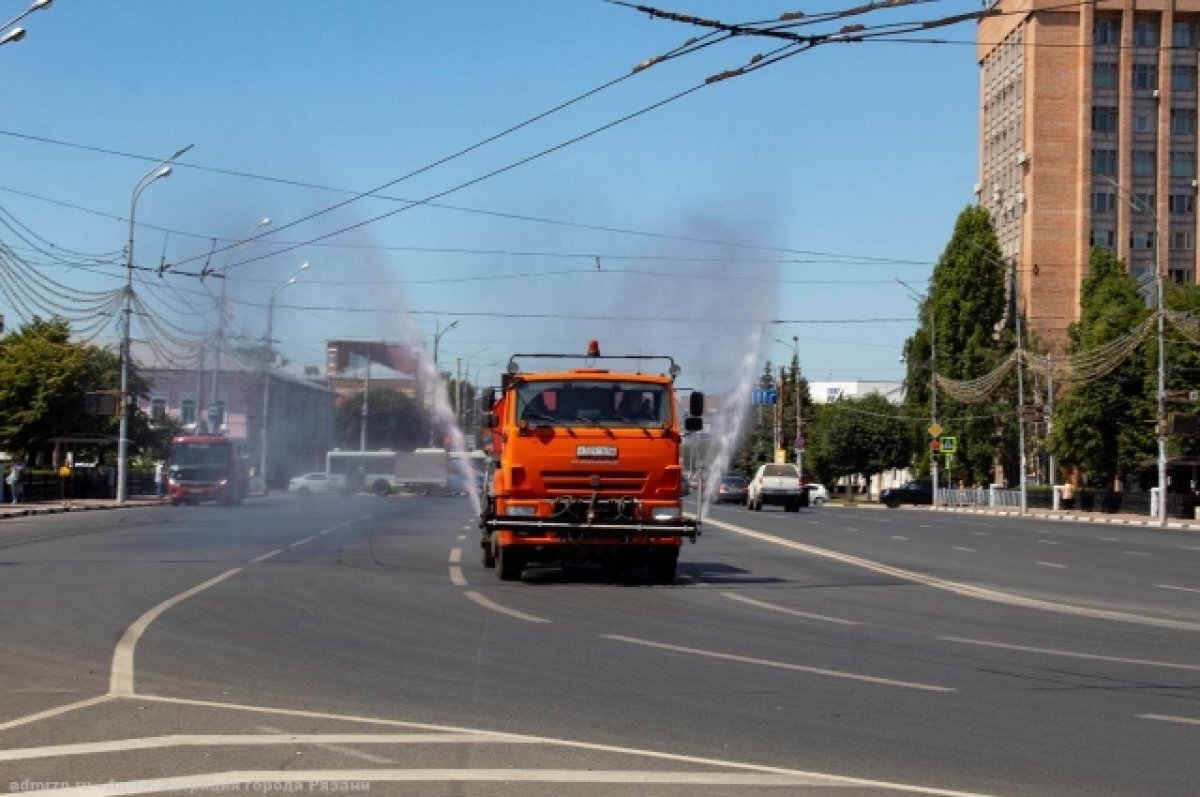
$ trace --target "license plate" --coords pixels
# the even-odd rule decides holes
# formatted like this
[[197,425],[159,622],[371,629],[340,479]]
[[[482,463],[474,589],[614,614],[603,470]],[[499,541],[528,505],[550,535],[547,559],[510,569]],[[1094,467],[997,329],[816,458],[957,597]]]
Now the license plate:
[[581,458],[614,459],[618,457],[618,449],[613,446],[592,446],[582,445],[577,447],[577,456]]

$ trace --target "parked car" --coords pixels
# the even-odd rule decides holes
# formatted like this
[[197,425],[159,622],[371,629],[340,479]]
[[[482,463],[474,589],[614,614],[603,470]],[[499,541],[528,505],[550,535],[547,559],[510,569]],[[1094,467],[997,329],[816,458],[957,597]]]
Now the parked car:
[[289,480],[288,493],[303,495],[328,492],[328,485],[327,474],[323,472],[314,472],[295,477]]
[[817,483],[806,483],[805,488],[809,497],[809,503],[814,506],[821,506],[828,502],[829,498],[827,490],[824,485]]
[[715,502],[719,503],[734,503],[743,504],[747,501],[748,489],[748,482],[745,477],[738,475],[727,475],[722,477],[716,488]]
[[933,489],[931,480],[918,479],[907,482],[904,486],[897,488],[886,488],[880,492],[880,501],[890,508],[896,508],[902,504],[923,505],[931,505],[933,501]]
[[746,503],[748,509],[760,511],[764,505],[772,505],[783,506],[788,512],[796,512],[803,506],[808,506],[808,493],[802,487],[799,472],[794,464],[763,464],[750,481]]

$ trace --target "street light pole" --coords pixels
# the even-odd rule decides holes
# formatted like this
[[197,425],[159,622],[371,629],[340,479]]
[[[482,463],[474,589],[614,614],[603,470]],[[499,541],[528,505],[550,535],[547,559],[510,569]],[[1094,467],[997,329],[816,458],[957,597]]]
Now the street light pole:
[[[932,299],[932,287],[927,298],[930,316],[930,340],[931,346],[930,361],[931,419],[930,436],[937,437],[933,433],[934,428],[939,430],[936,389],[937,368],[936,353],[936,317]],[[937,456],[938,452],[930,448],[932,490],[932,505],[935,509],[938,505],[939,467]],[[919,302],[923,299],[911,286],[898,278],[893,278],[901,285]]]
[[369,402],[370,380],[371,358],[371,349],[372,345],[371,341],[367,341],[367,347],[365,377],[364,391],[360,417],[360,451],[366,451],[367,447],[367,431],[369,415]]
[[[137,181],[131,195],[127,252],[127,283],[125,289],[124,325],[122,337],[119,407],[118,469],[116,491],[116,503],[124,504],[127,497],[128,443],[130,413],[133,405],[130,400],[129,389],[131,365],[131,326],[133,290],[132,286],[136,205],[141,194],[150,184],[171,174],[173,170],[167,164],[186,153],[193,146],[189,144],[157,164]],[[32,7],[28,13],[37,8]]]
[[305,262],[297,269],[296,273],[272,289],[268,304],[263,380],[263,405],[260,452],[260,470],[259,475],[263,482],[264,492],[269,490],[267,478],[269,435],[270,387],[271,368],[273,361],[273,316],[275,301],[279,293],[287,287],[295,283],[298,275],[309,267],[309,263]]
[[0,35],[0,45],[21,40],[26,36],[26,30],[20,27],[11,28],[18,22],[34,12],[47,8],[52,4],[53,0],[35,0],[26,10],[6,22],[0,26],[0,32],[8,30]]
[[441,377],[438,367],[438,350],[441,337],[459,325],[459,320],[454,320],[444,329],[440,329],[440,321],[435,327],[435,333],[433,351],[433,364],[434,376],[432,387],[430,406],[429,439],[429,447],[435,447],[434,433],[435,421],[434,417],[437,398],[437,392],[440,388],[441,382]]
[[[270,224],[272,220],[268,217],[264,217],[247,233],[227,251],[224,265],[220,274],[221,282],[221,292],[219,310],[217,335],[215,343],[215,352],[210,407],[218,407],[218,389],[220,374],[220,363],[222,348],[226,301],[227,269],[232,252],[237,251],[259,228]],[[225,413],[224,408],[221,413],[224,420]]]

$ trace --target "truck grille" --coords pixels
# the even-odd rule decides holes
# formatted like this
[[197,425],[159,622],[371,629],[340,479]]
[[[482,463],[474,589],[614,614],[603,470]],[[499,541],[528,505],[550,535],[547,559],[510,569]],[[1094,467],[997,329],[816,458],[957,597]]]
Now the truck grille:
[[[546,493],[551,496],[568,495],[576,496],[596,494],[612,496],[641,495],[644,491],[648,476],[647,472],[623,471],[605,471],[595,474],[570,471],[549,471],[541,474]],[[594,486],[593,477],[598,485]]]

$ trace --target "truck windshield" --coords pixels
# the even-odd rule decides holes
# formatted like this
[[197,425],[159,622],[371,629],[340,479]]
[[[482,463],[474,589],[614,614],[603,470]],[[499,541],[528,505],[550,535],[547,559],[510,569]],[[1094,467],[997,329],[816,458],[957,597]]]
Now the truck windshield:
[[557,381],[527,383],[518,388],[517,418],[535,424],[627,426],[657,426],[670,420],[670,409],[665,386],[635,382],[610,381]]
[[223,466],[227,463],[229,456],[229,445],[224,443],[185,443],[174,443],[171,453],[171,463],[173,467],[187,468]]

